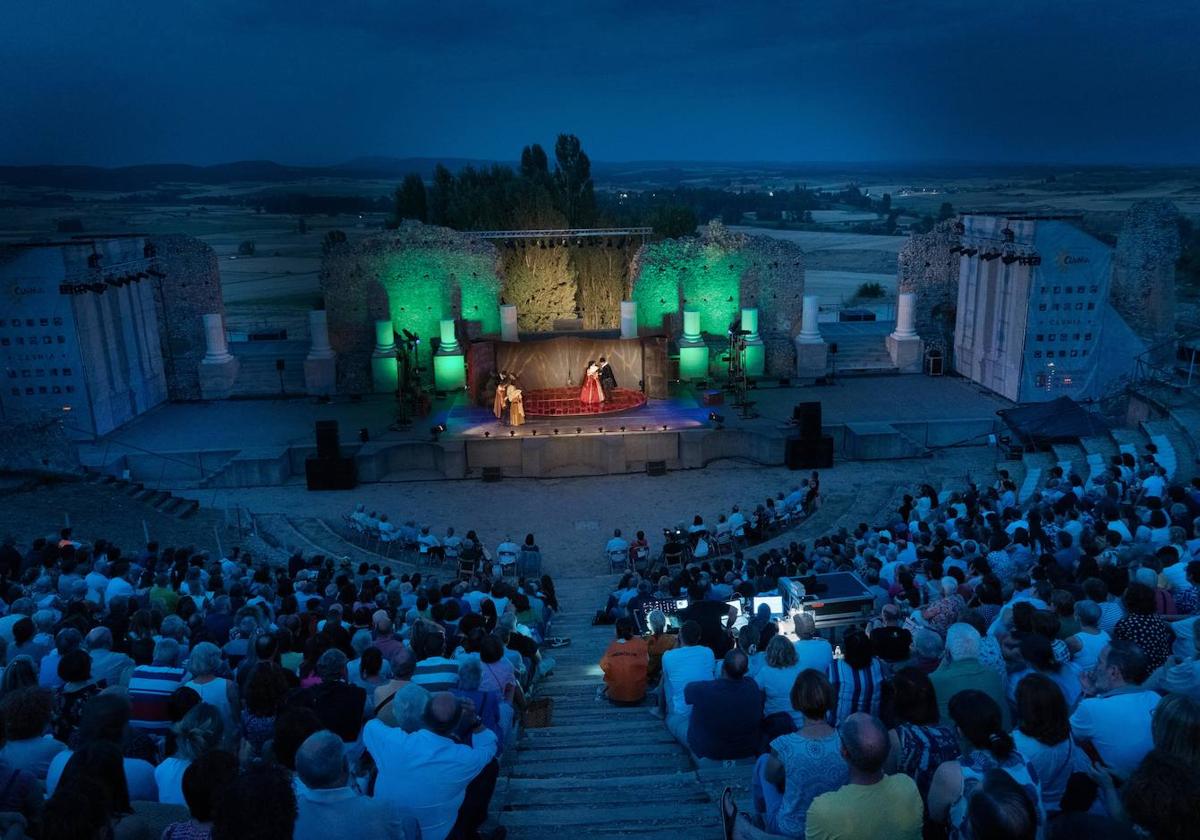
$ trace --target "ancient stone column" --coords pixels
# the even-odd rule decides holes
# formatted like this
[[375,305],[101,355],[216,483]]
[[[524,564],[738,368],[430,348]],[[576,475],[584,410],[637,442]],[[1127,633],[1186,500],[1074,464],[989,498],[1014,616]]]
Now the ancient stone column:
[[896,325],[891,337],[897,340],[902,340],[916,338],[917,334],[915,330],[915,294],[911,292],[903,292],[898,295],[896,314]]
[[818,296],[814,295],[805,295],[802,300],[802,319],[801,330],[796,339],[798,343],[811,344],[819,344],[824,343],[818,325],[818,313],[819,309]]
[[886,337],[885,344],[893,363],[898,370],[905,373],[919,373],[922,366],[923,343],[915,330],[915,293],[903,292],[898,295],[897,306],[897,317],[895,330]]
[[620,302],[620,335],[621,339],[634,339],[638,337],[637,326],[637,303],[633,301],[626,301],[624,300]]
[[512,304],[504,304],[499,307],[500,311],[501,329],[501,341],[506,342],[517,342],[519,339],[517,321],[517,307]]
[[334,393],[336,382],[336,356],[330,345],[328,330],[327,313],[323,310],[314,310],[309,312],[309,323],[311,348],[304,362],[305,388],[309,395],[327,397]]
[[311,343],[310,351],[307,357],[309,360],[326,359],[332,359],[335,355],[331,347],[328,330],[327,314],[325,310],[314,310],[309,312],[310,339]]
[[761,377],[765,371],[765,350],[764,343],[758,331],[759,313],[757,308],[741,308],[740,329],[747,333],[743,336],[746,345],[743,354],[743,364],[747,377]]
[[371,358],[373,390],[377,393],[390,393],[396,390],[398,383],[398,365],[396,353],[394,326],[391,320],[379,320],[375,322],[376,344]]
[[680,379],[684,381],[702,380],[708,377],[708,348],[704,341],[700,331],[700,314],[698,310],[685,309],[683,315],[683,334],[678,342],[680,350]]
[[228,350],[223,319],[220,314],[213,313],[202,315],[205,330],[206,352],[202,362],[212,364],[225,362],[232,358]]
[[441,319],[440,324],[440,344],[434,356],[434,376],[435,388],[439,393],[464,388],[466,384],[465,353],[457,341],[456,334],[456,324],[454,319]]
[[222,399],[231,397],[240,367],[238,359],[229,353],[222,316],[216,313],[202,315],[205,334],[206,352],[198,367],[200,390],[203,399]]

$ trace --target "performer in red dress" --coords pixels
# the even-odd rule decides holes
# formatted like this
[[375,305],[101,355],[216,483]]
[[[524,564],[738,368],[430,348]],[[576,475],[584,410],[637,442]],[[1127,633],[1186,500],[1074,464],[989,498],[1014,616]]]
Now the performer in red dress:
[[587,404],[601,404],[606,398],[599,381],[599,369],[594,361],[589,361],[580,395],[580,402]]

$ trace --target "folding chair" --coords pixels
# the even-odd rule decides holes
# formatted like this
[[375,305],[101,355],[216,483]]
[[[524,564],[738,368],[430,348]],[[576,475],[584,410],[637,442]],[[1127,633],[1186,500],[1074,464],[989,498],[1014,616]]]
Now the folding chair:
[[610,572],[625,571],[629,569],[629,554],[627,549],[615,549],[610,551],[606,551],[610,565]]
[[397,541],[399,534],[393,530],[386,530],[379,528],[378,535],[379,547],[384,549],[382,555],[390,559],[393,544]]

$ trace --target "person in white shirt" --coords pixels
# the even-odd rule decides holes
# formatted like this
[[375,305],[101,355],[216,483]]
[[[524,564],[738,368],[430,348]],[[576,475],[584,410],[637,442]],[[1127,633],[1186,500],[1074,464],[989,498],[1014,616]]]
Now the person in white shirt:
[[663,695],[666,705],[666,722],[668,729],[676,739],[686,746],[688,726],[690,722],[691,707],[684,698],[685,687],[692,682],[713,680],[715,659],[711,649],[701,644],[701,627],[697,622],[688,620],[682,625],[679,636],[680,646],[663,654],[662,662],[663,678]]
[[[466,712],[455,696],[448,692],[438,692],[431,697],[424,712],[424,728],[412,733],[389,727],[378,719],[368,721],[363,730],[364,746],[374,760],[379,772],[373,796],[412,813],[420,825],[422,840],[444,840],[457,826],[462,836],[473,836],[486,814],[488,802],[466,802],[467,787],[482,772],[499,773],[495,762],[497,739],[471,712]],[[471,726],[470,744],[460,743],[453,735],[465,726]],[[491,797],[491,785],[478,785],[486,790],[487,800]]]
[[434,535],[430,533],[430,527],[427,525],[422,526],[417,541],[420,554],[442,555],[442,545],[439,539]]
[[806,611],[795,618],[795,632],[798,639],[793,643],[797,653],[798,661],[801,670],[814,669],[826,675],[833,661],[833,649],[831,643],[817,634],[814,616]]
[[1142,481],[1142,489],[1144,497],[1162,498],[1166,489],[1166,482],[1163,478],[1161,468],[1156,467],[1153,472]]
[[734,505],[731,514],[728,519],[729,529],[732,534],[740,538],[745,536],[745,531],[746,521],[745,516],[741,513],[738,505]]
[[505,541],[499,544],[496,551],[497,561],[501,570],[508,567],[515,565],[521,548],[514,542],[510,538],[506,538]]
[[1095,668],[1082,679],[1086,697],[1081,700],[1070,720],[1073,735],[1080,744],[1120,779],[1127,779],[1153,746],[1151,727],[1153,712],[1160,699],[1158,694],[1145,688],[1140,684],[1146,677],[1147,662],[1144,653],[1132,642],[1117,641],[1111,643],[1101,653]]
[[1110,640],[1109,634],[1098,627],[1101,615],[1100,606],[1090,600],[1080,600],[1074,606],[1074,615],[1080,624],[1080,631],[1065,640],[1068,650],[1071,654],[1071,662],[1082,671],[1090,671],[1097,663],[1101,652]]

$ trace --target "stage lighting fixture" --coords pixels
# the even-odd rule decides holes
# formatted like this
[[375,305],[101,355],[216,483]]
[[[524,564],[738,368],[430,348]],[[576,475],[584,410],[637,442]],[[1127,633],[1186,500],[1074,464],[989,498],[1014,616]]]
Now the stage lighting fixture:
[[581,433],[582,432],[582,428],[581,427],[577,427],[576,430],[577,435]]
[[643,432],[647,431],[647,426],[642,424],[641,429]]
[[490,431],[485,431],[484,433],[484,437],[486,438],[490,438]]
[[619,427],[621,432],[624,433],[626,430],[626,426],[623,425]]
[[553,434],[556,435],[560,434],[559,433],[559,429],[558,428],[554,428],[553,430]]
[[662,426],[662,430],[665,431],[669,430],[668,429],[668,425],[667,424],[663,424]]
[[708,419],[715,427],[719,428],[723,427],[725,419],[723,416],[714,411],[708,414]]
[[430,427],[430,432],[432,437],[435,442],[438,440],[440,434],[445,432],[448,429],[444,423],[440,423]]
[[515,437],[516,432],[514,431],[516,430],[510,430],[510,437]]
[[602,427],[598,427],[598,431],[603,434],[604,432],[605,434],[605,428],[601,426]]
[[535,436],[537,436],[538,431],[535,429],[532,430],[532,435]]

